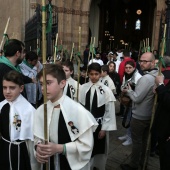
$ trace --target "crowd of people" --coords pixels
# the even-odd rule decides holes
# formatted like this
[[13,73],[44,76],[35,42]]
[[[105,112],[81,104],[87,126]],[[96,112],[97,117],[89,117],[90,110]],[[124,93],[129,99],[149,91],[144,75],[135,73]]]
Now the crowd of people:
[[[127,49],[108,52],[107,57],[103,58],[98,50],[93,58],[89,58],[89,50],[87,45],[84,54],[84,65],[80,69],[81,75],[75,81],[73,61],[67,60],[56,63],[46,64],[45,78],[43,75],[43,66],[35,52],[24,50],[24,45],[21,41],[14,39],[10,39],[4,46],[4,53],[0,58],[0,132],[1,136],[0,141],[0,169],[37,170],[45,169],[46,164],[49,163],[49,170],[105,170],[106,163],[109,149],[109,132],[117,129],[116,116],[122,115],[122,124],[127,130],[126,134],[122,134],[118,139],[123,141],[122,146],[132,145],[132,149],[131,158],[128,164],[120,164],[121,170],[136,170],[145,166],[146,154],[149,136],[151,135],[151,152],[155,152],[156,144],[158,146],[160,161],[160,169],[165,170],[170,169],[170,108],[169,104],[170,94],[170,56],[164,56],[165,67],[159,75],[159,68],[155,62],[155,55],[151,52],[145,52],[139,57],[135,55]],[[115,114],[115,102],[117,99],[120,103],[120,113]],[[156,95],[158,96],[156,111],[157,112],[153,114],[154,101]],[[46,95],[47,103],[43,103],[43,95]],[[151,124],[151,117],[155,114],[153,124]],[[43,130],[46,122],[46,136]],[[44,116],[46,112],[47,108],[47,120]],[[43,85],[46,81],[46,87]]]

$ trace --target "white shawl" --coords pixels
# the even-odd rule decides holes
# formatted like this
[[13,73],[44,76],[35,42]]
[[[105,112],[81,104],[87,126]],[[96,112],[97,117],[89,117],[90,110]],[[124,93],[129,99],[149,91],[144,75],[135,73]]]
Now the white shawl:
[[[10,105],[10,114],[9,112],[10,120],[10,137],[11,141],[20,140],[24,140],[29,139],[33,141],[33,115],[35,111],[34,107],[21,95],[20,94],[16,100],[12,102],[8,102],[6,99],[0,103],[0,110],[1,110],[3,106],[7,103],[11,104]],[[14,122],[14,118],[15,114],[19,115],[19,116],[21,120],[21,124],[20,131],[18,130],[16,130],[16,126],[12,123]]]
[[[90,81],[89,82],[82,85],[81,90],[79,94],[79,95],[80,104],[81,102],[84,106],[86,101],[86,94],[90,89],[93,86],[95,86],[96,91],[98,98],[98,107],[99,107],[111,101],[116,101],[116,100],[112,92],[108,87],[104,85],[99,81],[98,82],[94,84]],[[102,92],[103,89],[103,94]]]

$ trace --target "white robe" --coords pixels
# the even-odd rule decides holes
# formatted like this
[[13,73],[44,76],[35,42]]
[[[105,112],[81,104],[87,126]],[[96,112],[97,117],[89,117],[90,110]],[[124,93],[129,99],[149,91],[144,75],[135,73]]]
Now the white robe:
[[[70,89],[71,98],[76,101],[77,101],[77,88],[78,82],[71,77],[67,79],[66,82],[66,83],[63,94],[67,95],[67,91],[68,85],[69,83]],[[81,86],[79,83],[79,92],[81,90]]]
[[[90,87],[93,93],[96,90],[98,101],[97,106],[99,107],[105,104],[105,113],[104,113],[102,125],[101,130],[107,131],[106,132],[106,141],[105,148],[106,146],[105,153],[106,154],[99,154],[94,156],[91,160],[91,168],[95,167],[99,169],[100,170],[105,170],[105,166],[107,158],[109,146],[109,131],[116,130],[117,130],[115,112],[115,106],[114,101],[116,101],[116,100],[113,94],[110,89],[99,81],[95,84],[93,84],[90,80],[90,82],[83,84],[81,88],[81,91],[79,99],[80,103],[84,104],[85,106],[86,94],[89,91]],[[90,97],[90,104],[92,104],[92,99],[94,94],[91,94],[92,97]],[[100,89],[101,86],[104,91],[105,92],[101,94]]]
[[108,74],[107,76],[103,77],[100,78],[100,81],[105,85],[111,89],[114,94],[116,93],[116,89],[115,85],[113,81],[109,76]]
[[[27,147],[28,152],[30,159],[31,166],[32,170],[38,170],[39,165],[34,156],[33,149],[34,145],[33,140],[33,117],[35,110],[35,108],[21,95],[20,95],[12,102],[8,102],[6,99],[1,102],[0,103],[0,110],[1,110],[3,106],[7,103],[11,104],[10,105],[10,122],[9,126],[10,130],[10,141],[13,142],[16,140],[25,140]],[[20,131],[16,130],[16,127],[13,123],[15,114],[19,115],[20,118],[22,122],[21,123]]]
[[[64,95],[56,102],[51,104],[51,100],[47,102],[48,122],[48,135],[50,139],[57,143],[58,139],[58,134],[54,135],[52,126],[54,126],[55,129],[55,125],[50,125],[52,124],[54,120],[52,120],[54,115],[54,106],[56,106],[56,103],[60,104],[60,108],[62,112],[71,140],[71,142],[67,143],[66,144],[66,157],[70,166],[72,170],[89,170],[89,163],[91,156],[93,145],[93,133],[97,127],[97,123],[93,117],[90,112],[89,112],[82,106],[68,97]],[[35,114],[34,131],[34,135],[40,139],[40,140],[44,140],[44,130],[43,126],[44,118],[43,116],[44,108],[42,104],[37,110]],[[79,131],[79,133],[75,134],[72,132],[70,127],[68,124],[71,120]],[[59,124],[56,122],[55,120],[55,124]],[[54,162],[57,163],[58,161]]]
[[103,61],[100,59],[99,59],[93,58],[95,59],[91,59],[88,64],[89,65],[93,63],[97,63],[101,65],[101,66],[104,65]]

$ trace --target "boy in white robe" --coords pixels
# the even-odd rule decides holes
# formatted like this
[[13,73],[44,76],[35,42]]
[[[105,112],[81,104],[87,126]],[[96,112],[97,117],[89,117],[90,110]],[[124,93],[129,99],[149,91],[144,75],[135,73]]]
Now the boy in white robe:
[[[71,99],[67,96],[63,94],[63,89],[66,83],[66,77],[64,72],[62,66],[54,64],[46,65],[47,98],[48,99],[47,106],[47,114],[48,120],[47,124],[48,134],[48,144],[44,145],[44,108],[42,104],[38,109],[35,114],[34,125],[34,129],[36,156],[38,162],[43,163],[47,162],[50,157],[50,170],[90,170],[89,161],[90,161],[93,145],[93,132],[97,127],[97,123],[91,114],[82,106],[78,103]],[[43,84],[43,80],[42,71],[41,71],[38,76],[42,85]],[[42,89],[43,92],[43,86]]]
[[101,76],[100,81],[105,85],[110,88],[114,95],[115,93],[116,95],[116,89],[115,85],[113,81],[108,74],[109,72],[109,66],[107,65],[103,65],[101,68]]
[[[63,69],[66,75],[66,84],[64,88],[64,94],[65,94],[69,97],[76,101],[77,101],[77,92],[78,82],[72,78],[73,72],[74,70],[73,63],[68,60],[66,61],[63,63],[62,62]],[[79,83],[79,91],[81,87],[81,86]]]
[[3,170],[11,169],[24,170],[38,170],[38,163],[34,157],[33,148],[33,115],[35,111],[34,107],[24,98],[21,94],[24,88],[24,84],[23,82],[22,75],[16,71],[12,70],[6,74],[3,78],[3,92],[5,99],[0,104],[0,132],[1,136],[0,143],[0,169]]
[[88,110],[90,111],[96,120],[99,124],[99,125],[94,134],[93,133],[94,139],[94,144],[91,161],[91,170],[95,167],[100,170],[105,170],[105,166],[107,158],[109,137],[109,131],[116,130],[117,128],[116,126],[115,109],[114,101],[116,101],[114,96],[111,90],[106,86],[100,82],[101,68],[101,66],[97,63],[92,63],[88,68],[88,73],[90,80],[89,82],[82,85],[81,91],[79,99],[81,104]]

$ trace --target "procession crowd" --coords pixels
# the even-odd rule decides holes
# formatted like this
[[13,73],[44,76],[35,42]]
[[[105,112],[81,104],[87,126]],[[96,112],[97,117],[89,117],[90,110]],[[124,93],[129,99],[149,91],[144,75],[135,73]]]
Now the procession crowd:
[[[97,49],[95,54],[91,54],[88,44],[83,55],[82,65],[79,69],[81,74],[75,75],[75,64],[72,60],[64,58],[64,55],[56,58],[48,57],[46,63],[41,63],[41,58],[35,51],[26,51],[22,42],[15,39],[11,39],[4,45],[3,52],[0,57],[0,161],[0,169],[9,170],[45,170],[48,164],[50,170],[105,170],[106,163],[109,149],[109,131],[119,130],[116,124],[116,116],[122,116],[122,126],[126,129],[126,133],[117,138],[122,141],[123,146],[132,145],[132,149],[131,158],[128,164],[120,164],[121,170],[132,170],[145,169],[147,165],[148,154],[153,156],[156,152],[159,152],[160,164],[160,170],[166,170],[170,169],[170,82],[170,56],[163,56],[163,67],[159,58],[155,52],[147,52],[141,53],[134,50],[130,51],[127,49],[117,49],[105,53],[101,53]],[[120,103],[120,112],[115,114],[115,102],[117,99]]]

